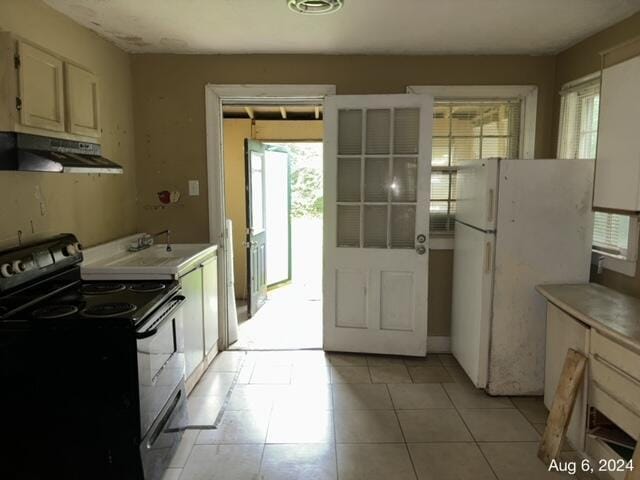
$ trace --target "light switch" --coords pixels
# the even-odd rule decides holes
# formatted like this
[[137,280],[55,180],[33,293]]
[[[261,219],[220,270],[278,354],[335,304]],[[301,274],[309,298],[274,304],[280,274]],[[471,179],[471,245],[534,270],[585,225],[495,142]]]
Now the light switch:
[[189,180],[188,184],[189,186],[189,195],[192,196],[199,196],[199,181],[197,180]]

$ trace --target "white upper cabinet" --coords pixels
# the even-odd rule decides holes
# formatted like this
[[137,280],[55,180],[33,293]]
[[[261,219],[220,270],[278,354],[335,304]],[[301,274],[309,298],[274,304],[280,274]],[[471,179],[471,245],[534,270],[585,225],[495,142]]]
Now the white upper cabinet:
[[640,115],[640,57],[636,57],[621,63],[604,69],[602,75],[599,127],[593,207],[630,211],[640,211],[640,133],[638,126]]
[[32,44],[7,32],[0,32],[0,131],[11,131],[76,140],[95,142],[95,138],[100,136],[99,83],[96,76],[87,69],[45,49]]
[[75,134],[96,137],[100,136],[100,129],[98,91],[98,81],[96,76],[92,73],[84,69],[69,63],[65,63],[65,92],[67,112],[67,129],[70,133]]
[[63,61],[56,57],[34,46],[18,40],[18,60],[19,98],[17,107],[20,113],[20,123],[26,126],[56,131],[65,131],[64,114]]

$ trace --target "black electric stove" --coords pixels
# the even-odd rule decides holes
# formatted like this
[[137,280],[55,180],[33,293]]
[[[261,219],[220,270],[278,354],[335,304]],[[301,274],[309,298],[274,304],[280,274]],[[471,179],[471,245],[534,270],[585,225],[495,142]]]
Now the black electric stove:
[[78,478],[151,480],[159,477],[179,440],[186,421],[181,307],[184,300],[178,281],[81,281],[79,264],[82,260],[82,249],[74,235],[67,234],[0,252],[0,380],[4,394],[0,398],[4,436],[0,434],[0,449],[8,460],[0,462],[0,479]]

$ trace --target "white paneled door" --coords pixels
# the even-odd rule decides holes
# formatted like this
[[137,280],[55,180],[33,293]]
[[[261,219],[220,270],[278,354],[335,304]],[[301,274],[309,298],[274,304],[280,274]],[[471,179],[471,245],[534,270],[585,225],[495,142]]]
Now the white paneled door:
[[330,96],[325,100],[324,181],[324,228],[323,329],[325,350],[422,356],[426,354],[429,233],[429,202],[433,97],[427,95],[390,95]]

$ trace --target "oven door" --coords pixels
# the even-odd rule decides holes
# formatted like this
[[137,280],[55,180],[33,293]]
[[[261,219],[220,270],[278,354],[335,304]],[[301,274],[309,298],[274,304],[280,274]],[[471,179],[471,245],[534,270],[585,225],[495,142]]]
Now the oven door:
[[173,455],[178,447],[183,432],[188,423],[188,416],[186,402],[186,392],[183,381],[171,397],[169,401],[156,420],[140,444],[140,450],[145,480],[157,480],[161,479]]
[[154,423],[170,400],[173,393],[183,383],[185,371],[182,307],[186,298],[177,294],[160,307],[148,321],[136,333],[137,345],[138,380],[140,403],[140,438],[145,437]]

